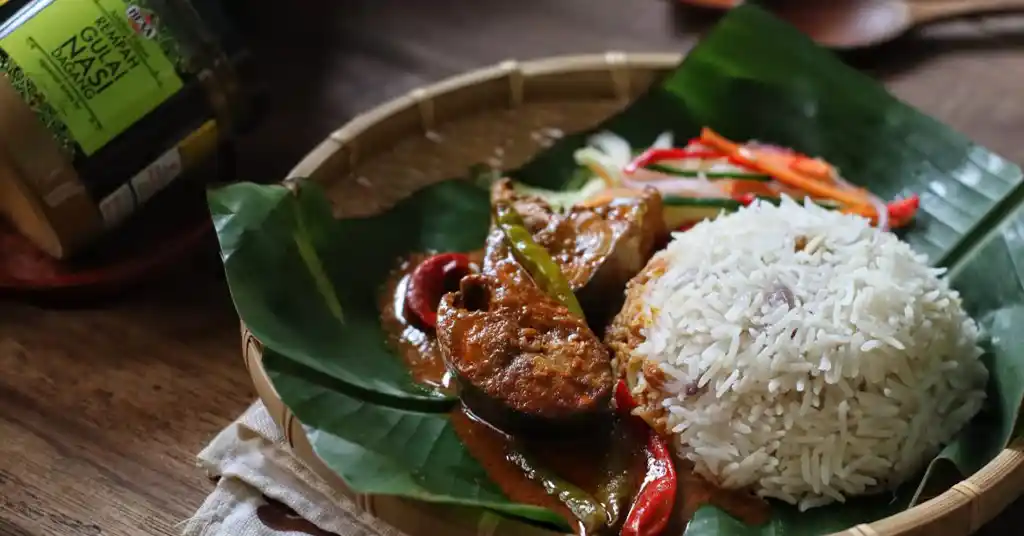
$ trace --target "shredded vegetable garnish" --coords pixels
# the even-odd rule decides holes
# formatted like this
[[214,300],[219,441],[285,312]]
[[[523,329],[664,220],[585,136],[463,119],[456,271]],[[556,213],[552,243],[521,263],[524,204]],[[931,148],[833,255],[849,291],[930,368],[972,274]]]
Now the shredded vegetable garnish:
[[851,205],[857,205],[866,202],[865,196],[827,183],[818,179],[807,176],[789,167],[782,165],[781,161],[787,157],[777,153],[760,153],[753,149],[741,146],[724,138],[706,127],[702,132],[701,139],[706,143],[720,150],[724,153],[735,157],[749,167],[763,171],[788,186],[802,190],[813,196],[829,198]]
[[[587,167],[605,187],[589,194],[583,204],[596,205],[618,198],[636,195],[645,188],[655,188],[664,195],[678,199],[708,200],[721,199],[741,201],[736,205],[744,206],[758,199],[777,199],[782,196],[810,200],[821,205],[864,217],[883,230],[905,226],[913,220],[921,201],[915,196],[887,203],[877,196],[844,180],[836,168],[827,161],[784,148],[755,142],[736,143],[705,127],[699,136],[688,141],[684,147],[671,147],[671,136],[663,135],[648,149],[636,155],[625,141],[609,133],[603,133],[590,140],[590,146],[576,152],[577,163]],[[705,211],[692,211],[695,222],[705,217]],[[688,223],[678,221],[678,212],[672,223],[675,228]],[[730,211],[726,203],[721,209]]]

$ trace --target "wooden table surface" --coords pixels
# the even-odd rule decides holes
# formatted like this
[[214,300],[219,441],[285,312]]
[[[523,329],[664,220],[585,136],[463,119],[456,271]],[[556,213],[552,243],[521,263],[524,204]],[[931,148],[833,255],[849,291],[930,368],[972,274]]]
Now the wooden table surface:
[[[0,301],[0,536],[175,534],[213,486],[193,463],[195,453],[250,402],[254,396],[239,356],[237,320],[216,263],[196,262],[180,268],[174,275],[113,303],[68,309],[43,308],[10,301]],[[288,3],[251,0],[233,14],[261,58],[261,70],[272,95],[272,108],[262,128],[245,142],[239,179],[268,181],[278,179],[311,147],[354,114],[413,88],[459,72],[506,59],[609,50],[640,51],[684,51],[692,45],[708,17],[674,12],[668,3],[651,0],[477,0],[471,3],[457,0],[323,0]],[[880,77],[898,95],[1016,161],[1024,160],[1024,24],[970,23],[925,33],[849,59]],[[1024,501],[1020,501],[983,532],[996,535],[1024,522]]]

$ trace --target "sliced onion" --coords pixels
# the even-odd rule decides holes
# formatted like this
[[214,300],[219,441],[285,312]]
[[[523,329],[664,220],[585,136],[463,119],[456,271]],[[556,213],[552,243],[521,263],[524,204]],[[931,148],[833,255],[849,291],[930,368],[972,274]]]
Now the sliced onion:
[[673,147],[673,135],[671,131],[667,131],[660,134],[655,140],[652,144],[650,148],[655,149],[669,149]]
[[[868,202],[876,212],[876,227],[883,231],[889,231],[889,217],[888,208],[885,202],[875,195],[867,191]],[[847,190],[866,191],[850,183],[836,173],[833,178],[835,182]]]
[[872,207],[876,210],[877,220],[877,226],[881,231],[889,231],[889,219],[888,208],[885,203],[881,201],[876,195],[870,195],[869,200]]
[[727,160],[723,158],[713,159],[690,158],[660,161],[658,164],[685,171],[701,171],[721,173],[727,173],[731,172],[742,173],[750,173],[749,169],[741,168],[731,163]]
[[642,189],[646,187],[653,187],[663,193],[693,197],[728,197],[727,193],[718,183],[698,178],[677,178],[661,175],[663,179],[643,181],[624,176],[622,177],[623,185],[631,188]]
[[786,155],[793,155],[797,153],[793,149],[771,144],[762,143],[754,141],[750,141],[743,146],[755,150]]
[[779,282],[773,288],[768,297],[769,304],[776,306],[785,303],[790,309],[794,309],[797,304],[792,290],[783,283]]
[[626,166],[632,159],[632,152],[629,143],[622,138],[610,132],[602,132],[592,136],[588,141],[588,144],[608,156],[611,161],[620,168]]
[[835,182],[842,187],[847,190],[856,191],[864,191],[864,189],[857,186],[849,182],[839,175],[837,174],[833,176],[834,183]]
[[608,155],[592,147],[588,147],[575,151],[574,158],[578,165],[586,166],[597,176],[611,183],[610,186],[617,186],[622,184],[622,167]]

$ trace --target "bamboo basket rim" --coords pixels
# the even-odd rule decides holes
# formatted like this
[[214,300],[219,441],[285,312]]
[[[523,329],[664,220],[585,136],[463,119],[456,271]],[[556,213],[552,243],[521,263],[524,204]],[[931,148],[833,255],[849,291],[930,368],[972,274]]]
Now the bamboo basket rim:
[[[507,81],[508,105],[514,108],[533,101],[524,91],[529,81],[578,73],[605,73],[609,98],[629,99],[638,89],[631,86],[630,73],[668,71],[681,61],[682,55],[671,53],[627,53],[611,51],[603,54],[557,56],[522,62],[511,60],[451,77],[431,85],[418,88],[366,111],[331,133],[299,162],[289,173],[286,184],[298,177],[309,177],[317,180],[317,172],[340,157],[342,168],[353,169],[361,160],[376,153],[361,146],[360,140],[369,130],[393,120],[399,113],[414,109],[418,112],[420,135],[446,120],[438,118],[435,105],[436,99],[455,96],[467,88],[503,79]],[[1024,455],[1018,442],[1005,449],[978,471],[932,499],[894,515],[869,523],[856,525],[831,536],[886,536],[971,535],[994,518],[1024,492]],[[314,453],[301,422],[282,402],[263,367],[262,343],[242,324],[242,351],[246,366],[261,398],[285,436],[288,444],[306,464],[335,488],[347,489],[340,476],[335,473]],[[372,497],[356,495],[355,500],[360,508],[376,516]],[[395,137],[411,135],[412,130]]]

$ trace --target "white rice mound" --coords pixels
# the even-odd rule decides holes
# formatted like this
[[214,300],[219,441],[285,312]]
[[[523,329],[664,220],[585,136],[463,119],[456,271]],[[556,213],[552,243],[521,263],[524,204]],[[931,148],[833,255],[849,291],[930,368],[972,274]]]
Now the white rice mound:
[[674,235],[672,243],[651,262],[663,263],[664,272],[649,279],[642,292],[641,334],[646,338],[632,353],[665,373],[662,379],[638,377],[634,390],[660,402],[666,428],[673,434],[678,453],[695,464],[696,471],[725,488],[750,488],[763,497],[776,498],[808,509],[857,495],[891,489],[917,473],[982,407],[988,373],[980,359],[978,326],[963,310],[959,294],[940,278],[944,270],[932,268],[893,234],[872,228],[865,219],[786,199],[778,207],[763,202]]

